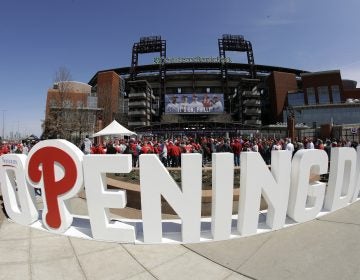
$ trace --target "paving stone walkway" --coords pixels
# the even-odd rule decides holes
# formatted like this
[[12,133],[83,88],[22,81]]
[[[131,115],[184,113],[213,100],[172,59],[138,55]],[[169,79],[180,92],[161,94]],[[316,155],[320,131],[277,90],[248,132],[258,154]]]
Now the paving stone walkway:
[[61,236],[19,225],[7,220],[4,213],[0,210],[0,279],[48,279],[52,280],[65,279],[227,279],[360,279],[360,201],[350,206],[316,220],[277,231],[260,235],[226,241],[185,245],[139,245],[99,242]]

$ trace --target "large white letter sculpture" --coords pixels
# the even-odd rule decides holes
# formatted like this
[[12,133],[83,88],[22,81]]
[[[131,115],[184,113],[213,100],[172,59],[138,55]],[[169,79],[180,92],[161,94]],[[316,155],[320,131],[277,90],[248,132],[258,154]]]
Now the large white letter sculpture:
[[289,203],[287,213],[290,218],[297,222],[304,222],[316,218],[323,206],[326,184],[316,181],[309,183],[310,174],[315,175],[320,175],[326,173],[328,168],[328,157],[325,151],[312,149],[308,150],[303,149],[297,152],[292,160],[291,181],[291,186],[289,198]]
[[132,169],[132,162],[131,155],[108,155],[104,156],[98,155],[89,155],[84,157],[83,166],[84,164],[84,176],[86,188],[85,189],[92,232],[94,239],[122,242],[135,242],[135,231],[134,227],[120,222],[110,222],[110,217],[109,208],[125,208],[127,200],[126,199],[126,191],[120,190],[114,191],[106,190],[106,172],[111,173],[129,173]]
[[27,180],[35,187],[41,187],[44,206],[42,217],[42,221],[46,228],[54,232],[61,233],[66,231],[72,225],[73,217],[70,212],[69,205],[66,205],[66,200],[75,196],[83,186],[83,178],[82,163],[83,153],[73,144],[65,140],[46,140],[40,142],[31,149],[26,162]]
[[356,176],[355,187],[354,194],[351,202],[355,202],[358,199],[360,190],[360,145],[358,145],[357,150],[357,160],[355,176]]
[[181,164],[182,192],[167,170],[156,155],[150,154],[140,155],[140,173],[141,201],[143,225],[144,242],[149,243],[161,243],[162,239],[161,194],[165,198],[182,220],[182,242],[200,242],[201,195],[202,177],[202,161],[201,154],[181,154]]
[[25,155],[9,154],[1,155],[0,181],[1,189],[4,201],[6,211],[9,217],[16,222],[23,225],[28,225],[36,221],[39,215],[35,205],[35,199],[34,190],[27,182],[25,176],[25,162],[27,157]]
[[213,168],[212,173],[212,218],[211,229],[214,240],[222,240],[230,238],[231,231],[233,196],[234,174],[234,157],[232,153],[212,153],[212,164]]
[[272,229],[278,229],[284,226],[285,222],[288,200],[290,181],[291,153],[287,151],[273,151],[271,155],[272,156],[271,167],[271,173],[260,154],[256,152],[245,152],[241,153],[240,195],[239,203],[238,224],[238,231],[243,235],[248,235],[256,233],[258,224],[259,212],[261,197],[262,194],[268,205],[266,224]]
[[[201,219],[202,177],[202,159],[200,154],[182,154],[181,189],[155,154],[140,155],[140,179],[142,222],[128,220],[112,221],[109,212],[109,208],[124,208],[127,202],[125,190],[107,190],[106,173],[129,173],[132,169],[131,155],[84,155],[76,146],[65,140],[45,140],[35,145],[28,155],[8,154],[0,156],[0,185],[6,211],[11,219],[20,224],[39,228],[39,215],[35,203],[34,188],[41,188],[43,202],[42,223],[49,231],[77,237],[80,233],[89,232],[89,222],[83,223],[84,231],[70,229],[73,219],[68,203],[79,191],[85,180],[89,217],[79,217],[79,220],[89,218],[92,233],[87,236],[94,239],[119,242],[162,243],[177,241],[184,243],[198,242],[209,237],[210,233],[206,226],[201,229],[201,221],[205,225],[209,224],[209,218]],[[315,179],[310,181],[311,176],[325,174],[328,169],[328,155],[322,150],[301,150],[296,153],[291,162],[291,153],[287,151],[272,151],[271,172],[259,153],[251,152],[241,152],[240,199],[238,208],[237,233],[232,235],[233,184],[234,174],[233,153],[213,153],[211,231],[213,241],[255,234],[259,231],[259,209],[262,195],[267,202],[266,225],[270,230],[281,229],[285,224],[286,214],[296,222],[305,222],[324,214],[323,209],[331,212],[359,200],[360,186],[360,147],[355,151],[352,147],[332,148],[331,154],[330,173],[328,185]],[[181,218],[170,221],[162,220],[161,205],[162,196]],[[175,225],[176,231],[172,231],[171,225]],[[139,230],[138,238],[135,231]],[[74,228],[80,224],[74,223]]]
[[331,151],[330,172],[327,190],[326,192],[324,208],[330,211],[334,211],[343,207],[347,206],[353,198],[354,195],[356,162],[356,152],[354,148],[348,147],[344,147],[342,148],[332,148]]

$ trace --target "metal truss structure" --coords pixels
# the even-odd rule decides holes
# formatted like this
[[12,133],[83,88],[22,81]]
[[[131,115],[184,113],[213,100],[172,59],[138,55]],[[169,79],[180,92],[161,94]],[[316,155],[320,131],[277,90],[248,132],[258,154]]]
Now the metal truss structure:
[[138,61],[139,54],[152,53],[160,53],[159,73],[160,93],[159,98],[162,99],[165,92],[165,88],[166,70],[165,66],[166,52],[166,40],[162,40],[160,36],[150,36],[146,37],[141,37],[139,42],[134,43],[132,50],[132,56],[130,72],[130,80],[136,80]]
[[230,51],[245,52],[247,53],[247,58],[249,66],[249,74],[250,78],[256,78],[256,72],[255,67],[254,56],[251,42],[244,39],[244,36],[240,35],[236,35],[224,34],[221,39],[218,39],[219,53],[220,58],[221,62],[221,74],[223,79],[226,80],[227,78],[227,74],[228,68],[227,70],[226,55],[226,51]]

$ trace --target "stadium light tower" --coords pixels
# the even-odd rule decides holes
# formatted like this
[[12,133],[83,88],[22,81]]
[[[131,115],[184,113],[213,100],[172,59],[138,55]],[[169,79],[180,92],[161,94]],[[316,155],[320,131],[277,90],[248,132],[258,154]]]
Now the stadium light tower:
[[166,54],[166,40],[162,40],[161,36],[149,36],[147,37],[141,37],[139,42],[134,43],[132,50],[132,56],[130,74],[130,80],[134,81],[136,79],[138,62],[138,58],[139,54],[152,53],[160,53],[159,71],[159,75],[160,89],[159,96],[160,100],[164,100],[165,88],[166,70],[165,66]]
[[166,51],[166,40],[162,40],[160,36],[150,36],[148,37],[141,37],[139,42],[134,43],[132,51],[132,56],[130,76],[131,76],[131,80],[135,80],[136,74],[137,76],[136,69],[138,65],[138,58],[139,54],[152,53],[156,53],[156,52],[160,53],[160,78],[165,79],[165,68],[164,63],[165,65]]
[[244,36],[240,35],[236,35],[224,34],[221,39],[218,39],[219,53],[222,64],[221,70],[222,78],[226,79],[227,75],[226,58],[226,51],[230,51],[245,52],[247,53],[247,58],[249,66],[249,70],[250,78],[256,78],[255,64],[254,60],[254,56],[252,48],[252,45],[250,41],[244,39]]

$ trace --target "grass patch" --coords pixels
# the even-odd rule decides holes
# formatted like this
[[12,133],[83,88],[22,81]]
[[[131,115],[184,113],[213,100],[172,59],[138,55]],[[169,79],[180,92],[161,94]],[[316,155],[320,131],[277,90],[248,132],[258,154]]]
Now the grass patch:
[[[135,184],[140,184],[140,180],[139,171],[137,168],[136,170],[132,170],[130,173],[124,174],[121,173],[116,175],[112,173],[108,173],[107,176],[110,178],[130,183]],[[212,170],[209,168],[207,168],[202,170],[202,189],[204,190],[208,190],[212,188]],[[175,182],[181,185],[181,170],[180,168],[178,169],[171,169],[169,170],[169,174],[171,175]],[[238,168],[234,170],[234,188],[239,188],[240,184],[240,168],[239,170]]]

